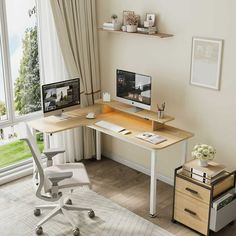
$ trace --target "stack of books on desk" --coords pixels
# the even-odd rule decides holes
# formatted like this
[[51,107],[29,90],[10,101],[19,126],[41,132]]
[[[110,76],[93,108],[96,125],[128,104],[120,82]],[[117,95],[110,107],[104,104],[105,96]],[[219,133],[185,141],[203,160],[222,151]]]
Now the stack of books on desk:
[[109,22],[105,22],[104,24],[103,22],[103,29],[108,30],[112,30],[112,31],[116,30],[120,30],[121,28],[121,23],[117,22],[113,23]]
[[209,162],[207,167],[205,167],[199,166],[198,161],[198,159],[195,159],[188,162],[183,165],[183,174],[187,176],[197,180],[204,183],[209,184],[210,184],[214,181],[228,174],[225,170],[226,167],[224,165],[213,162]]

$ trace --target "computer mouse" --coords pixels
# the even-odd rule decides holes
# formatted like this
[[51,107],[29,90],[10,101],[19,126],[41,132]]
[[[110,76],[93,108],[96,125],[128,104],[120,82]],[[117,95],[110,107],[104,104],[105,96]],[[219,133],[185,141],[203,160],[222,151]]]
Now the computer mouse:
[[86,116],[86,118],[90,119],[94,119],[96,116],[94,112],[89,112]]

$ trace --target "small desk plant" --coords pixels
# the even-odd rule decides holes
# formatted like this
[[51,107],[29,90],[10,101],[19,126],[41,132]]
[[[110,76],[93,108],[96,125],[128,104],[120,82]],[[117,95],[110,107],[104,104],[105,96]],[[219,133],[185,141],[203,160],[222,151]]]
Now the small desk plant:
[[196,145],[195,145],[191,153],[193,158],[195,158],[199,159],[199,165],[203,167],[207,167],[208,165],[208,161],[213,160],[215,156],[216,152],[215,148],[209,145],[205,144],[198,144]]

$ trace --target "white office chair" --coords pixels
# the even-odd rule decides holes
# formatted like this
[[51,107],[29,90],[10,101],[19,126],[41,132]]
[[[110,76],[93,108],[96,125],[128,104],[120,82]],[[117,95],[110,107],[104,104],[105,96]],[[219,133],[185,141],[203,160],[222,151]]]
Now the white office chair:
[[[40,209],[53,209],[48,215],[37,224],[35,231],[37,235],[43,234],[43,230],[42,225],[57,214],[62,213],[67,219],[73,227],[73,235],[76,236],[80,235],[80,231],[78,227],[73,223],[73,218],[69,215],[68,210],[79,211],[88,211],[88,216],[92,219],[95,215],[94,210],[86,208],[82,208],[78,206],[72,205],[71,199],[62,197],[62,193],[58,191],[60,189],[69,188],[71,194],[73,191],[72,187],[83,186],[90,186],[90,181],[83,163],[70,163],[53,166],[51,166],[44,168],[43,167],[41,160],[42,155],[39,150],[36,144],[35,139],[31,132],[29,128],[26,124],[21,124],[21,130],[20,139],[26,141],[32,153],[33,158],[35,162],[39,176],[39,181],[37,184],[36,196],[41,199],[50,202],[54,202],[59,200],[58,204],[50,205],[44,205],[36,206],[34,212],[35,217],[41,215]],[[45,155],[48,159],[48,163],[52,163],[52,157],[60,153],[64,152],[63,150],[55,149],[45,151]],[[44,187],[44,194],[41,192]]]

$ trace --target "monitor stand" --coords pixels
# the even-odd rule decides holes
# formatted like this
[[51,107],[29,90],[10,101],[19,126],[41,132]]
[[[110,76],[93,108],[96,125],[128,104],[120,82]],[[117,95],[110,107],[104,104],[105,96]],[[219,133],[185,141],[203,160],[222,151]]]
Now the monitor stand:
[[134,113],[136,113],[141,111],[144,109],[137,107],[129,107],[131,108],[127,108],[127,112]]
[[71,117],[67,115],[62,112],[62,113],[54,115],[54,117],[58,118],[60,120],[66,120],[70,118]]

